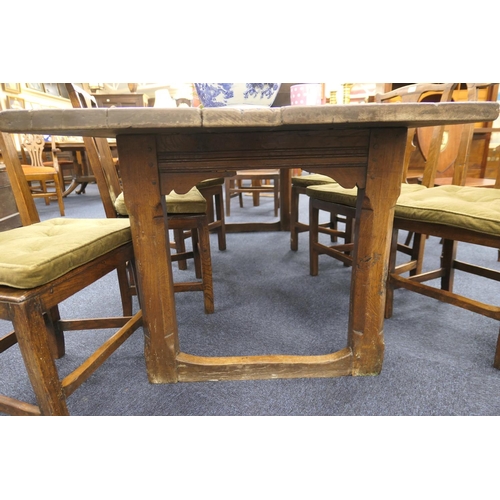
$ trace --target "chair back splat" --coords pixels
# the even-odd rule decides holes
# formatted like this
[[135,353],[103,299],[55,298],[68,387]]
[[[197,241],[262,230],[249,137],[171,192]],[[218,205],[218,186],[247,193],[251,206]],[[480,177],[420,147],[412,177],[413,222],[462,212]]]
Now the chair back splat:
[[[308,186],[305,193],[309,196],[310,210],[309,232],[310,260],[310,274],[314,276],[319,273],[319,255],[327,255],[341,261],[346,265],[351,265],[354,246],[354,226],[357,197],[357,188],[346,189],[336,183],[330,182]],[[386,103],[390,105],[400,102],[420,102],[424,101],[443,102],[451,100],[453,91],[458,84],[454,83],[444,84],[431,84],[423,83],[403,87],[385,94],[378,94],[375,100],[380,103]],[[397,245],[397,251],[410,256],[410,262],[404,264],[404,269],[415,273],[420,271],[423,259],[425,239],[417,236]],[[426,159],[425,170],[431,176],[440,157],[442,140],[445,132],[445,126],[429,127],[431,135],[425,154]],[[422,143],[415,140],[418,130],[413,128],[408,130],[407,140],[404,161],[404,171],[401,188],[403,192],[425,189],[425,185],[411,184],[407,182],[407,173],[411,155],[416,148],[421,148]],[[330,220],[335,221],[339,215],[345,216],[345,230],[341,231],[331,222],[329,227],[321,227],[318,221],[320,210],[330,214]],[[453,149],[455,156],[458,152],[458,144],[444,150]],[[320,233],[326,234],[330,241],[320,240]],[[341,243],[336,242],[339,237],[344,239]],[[455,129],[459,132],[463,129]]]
[[[62,218],[40,221],[34,202],[15,147],[10,134],[0,133],[0,150],[7,169],[0,172],[0,318],[13,323],[14,331],[0,339],[0,354],[17,343],[34,393],[34,402],[25,402],[0,394],[0,412],[16,415],[69,415],[67,398],[99,368],[102,364],[130,335],[142,325],[142,314],[140,310],[134,314],[126,266],[134,260],[129,221],[116,219],[72,219]],[[66,320],[61,318],[57,305],[113,271],[117,272],[123,311],[123,315],[118,317]],[[54,360],[65,355],[65,331],[111,329],[116,332],[97,349],[78,367],[61,380]]]
[[[178,263],[180,271],[187,269],[187,259],[193,259],[196,280],[188,281],[177,281],[174,285],[174,291],[178,292],[191,291],[202,291],[204,299],[204,309],[206,313],[214,313],[214,306],[209,231],[210,226],[207,211],[207,201],[202,194],[202,190],[196,187],[184,195],[172,193],[166,196],[166,214],[168,225],[174,235],[174,242],[169,245],[177,251],[171,256],[171,260]],[[84,141],[88,157],[93,170],[107,218],[128,218],[128,213],[119,175],[107,139],[101,138],[85,137]],[[91,100],[87,93],[82,89],[72,84],[66,84],[73,105],[89,107]],[[192,250],[186,249],[185,240],[187,234],[192,240]],[[210,181],[204,181],[208,185]]]

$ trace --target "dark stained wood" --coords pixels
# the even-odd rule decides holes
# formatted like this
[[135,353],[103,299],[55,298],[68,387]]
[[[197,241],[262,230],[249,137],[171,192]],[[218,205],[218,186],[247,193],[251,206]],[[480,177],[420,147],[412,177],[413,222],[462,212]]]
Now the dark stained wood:
[[[59,113],[20,112],[16,115],[0,113],[0,128],[14,129],[27,126],[86,136],[116,136],[124,191],[129,211],[138,271],[137,283],[142,306],[145,337],[145,356],[149,380],[154,383],[203,380],[239,380],[255,378],[355,375],[374,375],[381,371],[384,353],[383,320],[386,278],[393,210],[400,189],[408,127],[431,126],[495,119],[498,115],[498,104],[444,103],[440,104],[405,104],[390,106],[377,104],[272,108],[261,110],[218,109],[134,110],[68,110],[62,123]],[[180,352],[168,238],[163,217],[162,200],[165,190],[183,186],[182,174],[188,173],[201,179],[213,177],[215,172],[243,169],[280,168],[306,168],[328,174],[343,167],[343,181],[347,186],[358,183],[360,188],[356,218],[358,243],[354,253],[347,346],[340,351],[307,358],[288,355],[247,357],[208,358]],[[342,139],[347,137],[355,144],[345,148]]]
[[[0,340],[0,352],[4,351],[17,340],[28,376],[34,391],[38,407],[0,395],[0,411],[14,415],[68,415],[66,396],[87,379],[122,342],[143,324],[141,310],[130,319],[132,304],[129,290],[120,283],[124,318],[105,318],[86,320],[62,321],[59,314],[58,304],[112,271],[124,274],[127,262],[134,260],[131,241],[91,261],[72,270],[44,285],[29,289],[17,289],[0,285],[0,317],[13,323],[15,333],[10,334]],[[82,367],[78,368],[63,381],[60,380],[54,359],[64,355],[64,341],[63,330],[80,329],[85,327],[94,329],[101,328],[119,328],[117,334],[89,357]],[[0,133],[0,148],[7,170],[12,190],[24,226],[40,221],[25,177],[11,138],[8,134]],[[7,193],[7,189],[0,189],[0,197]],[[9,205],[0,201],[2,210]],[[17,231],[25,229],[21,226]]]

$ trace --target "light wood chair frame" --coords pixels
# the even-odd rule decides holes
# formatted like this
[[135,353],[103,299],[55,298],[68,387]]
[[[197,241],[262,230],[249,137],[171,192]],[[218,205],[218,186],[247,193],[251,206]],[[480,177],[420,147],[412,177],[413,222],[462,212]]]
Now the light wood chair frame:
[[[226,216],[230,216],[231,208],[231,199],[237,195],[241,207],[243,207],[243,193],[251,193],[253,197],[253,206],[260,206],[260,193],[272,193],[274,200],[274,216],[278,217],[280,203],[279,199],[280,187],[280,170],[247,170],[237,171],[233,176],[225,178],[225,190]],[[243,185],[243,182],[249,180],[251,184],[249,186]],[[271,181],[272,184],[263,183],[263,181]]]

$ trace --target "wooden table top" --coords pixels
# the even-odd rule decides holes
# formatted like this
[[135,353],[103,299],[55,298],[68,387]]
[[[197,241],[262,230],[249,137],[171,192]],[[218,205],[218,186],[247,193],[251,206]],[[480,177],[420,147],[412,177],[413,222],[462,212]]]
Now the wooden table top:
[[238,108],[173,108],[169,109],[147,108],[52,109],[48,110],[8,110],[0,112],[0,130],[13,133],[53,133],[59,135],[74,136],[116,137],[121,134],[134,133],[164,133],[194,130],[208,133],[217,129],[238,128],[253,129],[324,128],[395,127],[417,127],[459,123],[488,122],[493,121],[499,116],[499,104],[495,102],[449,102],[443,103],[398,103],[390,105],[377,103],[342,105],[302,106],[290,106],[275,108],[242,109]]

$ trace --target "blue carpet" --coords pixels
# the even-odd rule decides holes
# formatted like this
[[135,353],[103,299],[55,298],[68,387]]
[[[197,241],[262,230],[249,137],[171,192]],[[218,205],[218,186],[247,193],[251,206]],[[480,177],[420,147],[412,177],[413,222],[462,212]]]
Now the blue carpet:
[[[81,387],[67,400],[71,415],[170,415],[174,416],[201,415],[293,416],[500,415],[500,373],[492,365],[498,332],[498,322],[400,289],[396,293],[394,317],[385,322],[385,358],[382,373],[376,377],[348,377],[329,379],[306,379],[188,383],[153,385],[148,382],[144,364],[142,330],[138,331]],[[178,294],[176,298],[181,348],[184,352],[203,355],[297,354],[321,354],[340,349],[346,345],[347,317],[350,271],[337,261],[324,256],[320,259],[320,276],[310,277],[308,269],[307,234],[300,235],[299,252],[290,252],[288,232],[227,234],[227,251],[218,251],[215,235],[211,239],[215,295],[215,314],[205,316],[201,292]],[[115,275],[110,275],[61,305],[62,316],[119,314],[120,309]],[[0,393],[36,403],[17,350],[15,346],[2,354],[0,369]],[[56,363],[62,376],[68,373],[84,359],[108,332],[69,332],[67,336],[67,355]],[[67,217],[104,217],[96,186],[90,185],[84,195],[71,194],[65,201]],[[457,276],[456,289],[498,304],[498,284]],[[261,207],[251,207],[251,198],[246,198],[243,210],[233,201],[231,220],[273,220],[272,198],[262,200]],[[463,245],[458,251],[477,263],[497,268],[496,251]],[[440,244],[435,238],[429,238],[427,248],[428,262],[439,258]],[[57,206],[37,204],[42,218],[57,217]],[[301,199],[301,218],[307,219],[307,200]],[[183,279],[194,271],[175,271],[174,279]],[[10,324],[0,321],[0,333],[9,330]]]

